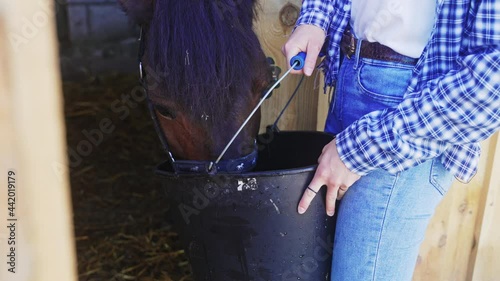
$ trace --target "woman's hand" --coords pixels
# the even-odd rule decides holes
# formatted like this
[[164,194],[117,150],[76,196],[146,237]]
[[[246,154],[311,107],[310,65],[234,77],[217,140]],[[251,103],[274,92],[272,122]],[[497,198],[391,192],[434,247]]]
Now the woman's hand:
[[326,37],[325,31],[318,27],[313,25],[309,25],[301,25],[296,28],[282,48],[282,52],[286,57],[288,63],[290,62],[291,58],[300,52],[304,52],[307,54],[304,67],[302,70],[294,70],[290,73],[298,74],[303,72],[306,76],[310,76],[314,70],[318,56],[323,45]]
[[319,164],[314,177],[305,191],[299,203],[298,210],[299,214],[302,214],[306,211],[316,194],[323,185],[327,185],[326,208],[326,212],[328,216],[333,216],[335,209],[336,200],[340,200],[350,186],[358,180],[360,176],[350,171],[341,160],[338,154],[335,139],[324,147],[321,155],[318,160]]

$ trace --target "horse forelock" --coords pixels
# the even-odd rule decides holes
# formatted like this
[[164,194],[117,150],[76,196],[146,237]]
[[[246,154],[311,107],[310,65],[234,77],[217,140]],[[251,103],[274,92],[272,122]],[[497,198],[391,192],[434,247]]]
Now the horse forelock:
[[252,87],[251,65],[257,62],[262,56],[260,46],[252,27],[255,0],[156,0],[153,18],[149,25],[147,35],[147,49],[149,62],[153,68],[163,72],[162,79],[161,94],[170,99],[174,99],[183,105],[193,114],[207,114],[215,123],[226,115],[222,108],[227,108],[233,105],[236,98],[246,98]]

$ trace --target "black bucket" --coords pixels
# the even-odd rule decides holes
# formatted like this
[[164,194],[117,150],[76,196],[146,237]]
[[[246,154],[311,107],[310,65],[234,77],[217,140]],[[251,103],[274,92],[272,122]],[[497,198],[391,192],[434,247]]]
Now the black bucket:
[[193,175],[175,175],[168,163],[161,164],[156,172],[164,177],[163,181],[172,204],[172,211],[176,229],[180,232],[196,281],[234,281],[267,280],[271,281],[288,280],[329,280],[334,227],[334,219],[326,215],[324,202],[325,188],[320,191],[305,214],[301,215],[297,214],[297,206],[303,192],[312,178],[323,147],[334,138],[330,135],[319,132],[281,132],[259,136],[259,157],[256,169],[251,172],[241,174]]

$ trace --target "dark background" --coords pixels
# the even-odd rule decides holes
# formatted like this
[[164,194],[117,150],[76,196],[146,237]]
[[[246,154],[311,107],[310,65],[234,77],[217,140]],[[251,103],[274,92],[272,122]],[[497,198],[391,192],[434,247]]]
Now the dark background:
[[[170,207],[166,202],[166,196],[159,179],[154,173],[155,166],[165,159],[146,107],[144,98],[137,94],[138,78],[137,53],[139,29],[130,22],[115,0],[56,0],[57,10],[56,14],[65,105],[65,115],[73,210],[74,227],[76,242],[79,280],[138,280],[142,281],[165,280],[191,280],[189,264],[179,244],[177,233],[171,228],[168,212]],[[102,122],[106,124],[106,130],[101,130]]]

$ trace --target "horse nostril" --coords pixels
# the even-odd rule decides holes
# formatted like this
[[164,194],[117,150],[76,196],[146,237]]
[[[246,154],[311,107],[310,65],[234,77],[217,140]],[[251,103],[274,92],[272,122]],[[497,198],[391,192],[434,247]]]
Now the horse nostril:
[[172,120],[176,118],[176,115],[174,111],[167,108],[163,106],[159,105],[155,105],[155,110],[163,117],[167,119]]

